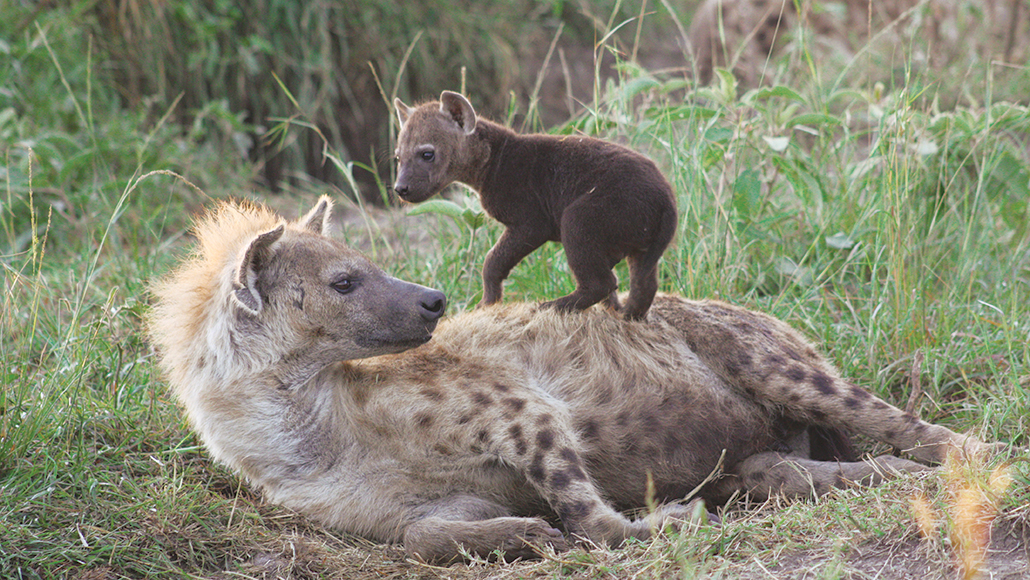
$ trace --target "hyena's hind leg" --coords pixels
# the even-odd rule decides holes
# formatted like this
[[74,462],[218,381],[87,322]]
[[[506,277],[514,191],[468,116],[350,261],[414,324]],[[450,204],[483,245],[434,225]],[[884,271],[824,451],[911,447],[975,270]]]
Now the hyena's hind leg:
[[753,499],[761,501],[775,495],[790,497],[815,497],[825,494],[833,488],[845,486],[852,482],[862,485],[878,485],[885,480],[904,473],[911,473],[933,469],[918,463],[889,455],[853,462],[840,462],[820,461],[772,452],[765,452],[748,457],[716,483],[710,495],[720,498],[728,498],[736,494],[747,494]]
[[745,395],[765,404],[772,404],[789,418],[810,424],[844,428],[896,447],[918,460],[929,463],[941,463],[950,451],[960,450],[971,453],[997,453],[1002,446],[986,444],[975,438],[956,433],[944,427],[928,423],[883,401],[865,390],[842,379],[836,369],[829,363],[796,331],[784,322],[763,314],[722,303],[707,302],[687,303],[685,308],[669,309],[666,317],[682,331],[691,348],[719,375]]

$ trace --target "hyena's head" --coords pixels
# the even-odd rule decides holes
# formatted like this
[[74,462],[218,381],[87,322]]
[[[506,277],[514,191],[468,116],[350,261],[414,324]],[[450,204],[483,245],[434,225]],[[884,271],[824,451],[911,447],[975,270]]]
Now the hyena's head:
[[469,137],[475,130],[477,121],[476,114],[468,99],[457,93],[444,90],[439,101],[430,102],[416,107],[409,107],[397,98],[394,103],[400,123],[400,130],[395,155],[398,162],[397,179],[393,188],[402,200],[414,203],[426,200],[454,181],[461,181],[467,173],[475,155],[469,146]]
[[215,367],[222,377],[233,373],[265,372],[274,374],[283,386],[297,386],[333,362],[399,352],[428,342],[446,305],[442,292],[389,277],[361,254],[324,235],[329,221],[330,201],[324,196],[308,214],[295,222],[287,223],[267,209],[227,204],[198,224],[196,231],[200,247],[197,255],[155,290],[157,300],[151,318],[151,332],[163,354],[164,363],[174,382],[192,370]]

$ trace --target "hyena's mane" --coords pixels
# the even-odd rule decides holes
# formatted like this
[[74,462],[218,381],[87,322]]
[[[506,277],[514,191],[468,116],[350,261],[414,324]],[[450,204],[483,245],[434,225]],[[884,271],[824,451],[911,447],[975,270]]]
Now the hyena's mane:
[[151,292],[156,299],[148,321],[149,331],[155,347],[161,351],[161,365],[178,397],[183,400],[191,386],[198,382],[198,372],[211,365],[227,364],[227,357],[221,356],[219,343],[230,322],[234,272],[243,251],[260,234],[287,223],[266,207],[246,202],[224,202],[217,209],[195,222],[191,232],[196,239],[195,249],[172,273],[152,286]]

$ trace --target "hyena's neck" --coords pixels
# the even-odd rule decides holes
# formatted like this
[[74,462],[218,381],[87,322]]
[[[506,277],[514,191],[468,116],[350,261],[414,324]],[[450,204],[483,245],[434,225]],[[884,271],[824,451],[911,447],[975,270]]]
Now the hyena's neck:
[[522,137],[508,128],[488,120],[479,119],[474,133],[467,138],[469,140],[467,168],[465,177],[459,180],[483,195],[488,195],[497,188],[495,176],[505,172],[506,165],[517,162],[510,153]]

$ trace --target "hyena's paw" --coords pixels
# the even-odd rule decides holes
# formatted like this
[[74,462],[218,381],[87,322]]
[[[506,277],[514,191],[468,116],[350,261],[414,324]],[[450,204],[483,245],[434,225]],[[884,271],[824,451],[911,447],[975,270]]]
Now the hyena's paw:
[[644,517],[643,521],[656,533],[668,527],[678,531],[697,529],[707,525],[719,524],[719,517],[707,511],[704,501],[700,499],[695,499],[685,504],[675,503],[661,505],[653,512]]
[[975,459],[981,461],[990,461],[994,459],[1008,459],[1020,454],[1020,450],[1005,443],[999,442],[985,442],[973,436],[961,435],[943,449],[941,455],[945,457],[951,455],[964,459]]
[[520,558],[538,558],[543,547],[550,546],[556,551],[563,551],[569,548],[568,543],[561,531],[552,527],[544,520],[533,518],[520,518],[519,524],[511,528],[508,534],[500,543],[498,547],[505,555],[505,559],[510,560]]

